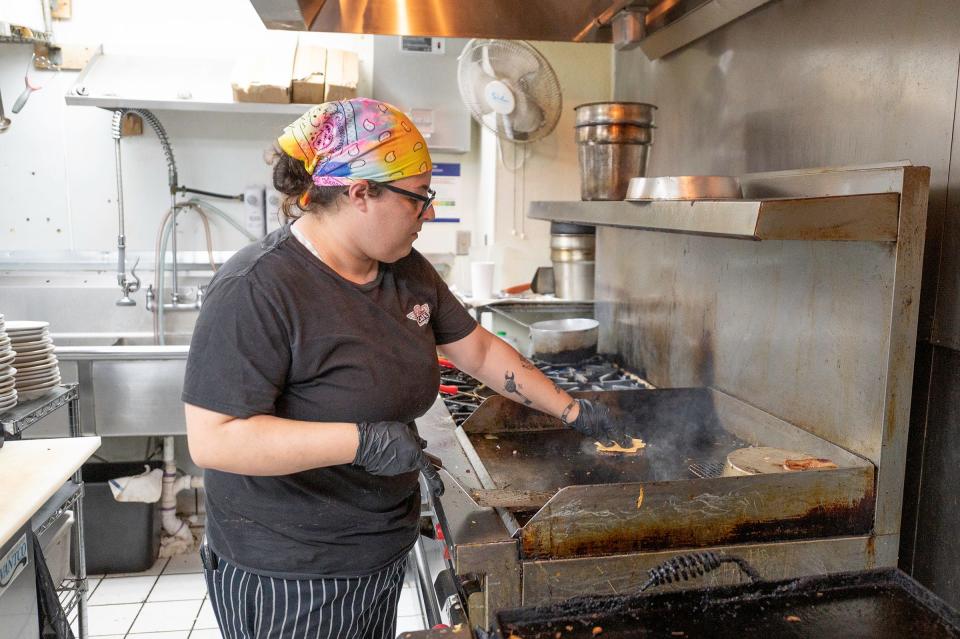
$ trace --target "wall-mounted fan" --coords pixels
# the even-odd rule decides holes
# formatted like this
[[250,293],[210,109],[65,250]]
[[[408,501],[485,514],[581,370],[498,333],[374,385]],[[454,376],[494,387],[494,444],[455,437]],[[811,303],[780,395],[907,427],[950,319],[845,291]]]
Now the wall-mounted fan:
[[467,43],[459,58],[458,80],[461,97],[473,116],[480,124],[494,132],[499,138],[518,143],[529,143],[544,137],[553,131],[559,119],[562,105],[560,86],[555,72],[540,52],[528,43],[521,41],[486,39],[473,39]]

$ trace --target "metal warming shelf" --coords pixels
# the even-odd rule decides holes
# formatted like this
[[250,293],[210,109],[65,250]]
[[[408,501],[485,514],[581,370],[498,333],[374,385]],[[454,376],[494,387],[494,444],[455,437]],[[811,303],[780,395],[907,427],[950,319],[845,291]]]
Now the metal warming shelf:
[[739,177],[744,199],[724,201],[715,200],[640,202],[616,201],[601,202],[550,201],[530,202],[529,218],[674,233],[759,240],[897,242],[902,206],[913,207],[916,203],[910,198],[901,204],[905,172],[920,175],[927,169],[911,167],[907,161],[855,167],[795,170],[746,174]]
[[728,200],[639,202],[616,201],[579,202],[557,201],[531,202],[529,217],[535,219],[658,231],[759,240],[827,240],[893,242],[897,240],[899,195],[894,193],[871,194],[825,197]]

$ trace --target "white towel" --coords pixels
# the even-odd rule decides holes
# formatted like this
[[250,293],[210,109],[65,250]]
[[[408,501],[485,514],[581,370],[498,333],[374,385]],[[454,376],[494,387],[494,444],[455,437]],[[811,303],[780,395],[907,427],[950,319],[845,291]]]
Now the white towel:
[[163,470],[158,468],[150,470],[149,466],[145,466],[145,472],[138,475],[111,479],[109,484],[115,500],[122,502],[134,502],[153,503],[160,500],[162,487]]

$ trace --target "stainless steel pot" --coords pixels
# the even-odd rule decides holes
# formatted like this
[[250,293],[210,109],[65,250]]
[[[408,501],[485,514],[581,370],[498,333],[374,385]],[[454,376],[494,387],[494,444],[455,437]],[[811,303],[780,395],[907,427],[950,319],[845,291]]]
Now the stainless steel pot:
[[551,226],[551,257],[554,275],[554,291],[558,298],[572,300],[592,300],[594,295],[595,263],[595,227],[553,222]]
[[595,102],[582,104],[575,107],[576,118],[575,127],[587,124],[614,123],[627,123],[651,127],[654,123],[654,113],[657,107],[651,104],[635,102]]
[[614,143],[578,142],[578,160],[581,176],[581,199],[587,201],[624,200],[631,179],[645,174],[650,145],[645,143]]
[[652,127],[636,125],[627,123],[612,123],[608,124],[589,124],[575,127],[576,142],[580,145],[589,144],[614,144],[647,145],[652,144]]
[[574,364],[585,360],[596,355],[600,323],[593,319],[579,318],[538,321],[530,326],[530,333],[533,359],[555,364]]
[[603,102],[576,106],[576,121],[575,130],[581,179],[581,200],[623,200],[626,195],[630,179],[645,174],[653,132],[653,113],[656,107],[642,103]]

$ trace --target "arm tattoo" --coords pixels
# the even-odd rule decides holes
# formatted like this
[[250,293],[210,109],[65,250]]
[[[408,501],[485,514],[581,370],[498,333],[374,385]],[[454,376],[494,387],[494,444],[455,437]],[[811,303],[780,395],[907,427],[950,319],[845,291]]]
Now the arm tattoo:
[[572,400],[565,408],[562,413],[560,417],[561,421],[565,424],[569,424],[570,422],[569,418],[569,414],[576,404],[576,400]]
[[535,364],[526,358],[521,355],[520,358],[522,367],[527,370],[534,370],[537,368]]
[[521,393],[515,380],[515,373],[512,371],[505,371],[505,378],[504,389],[506,392],[518,395],[523,401],[524,405],[531,405],[532,401],[527,398]]

